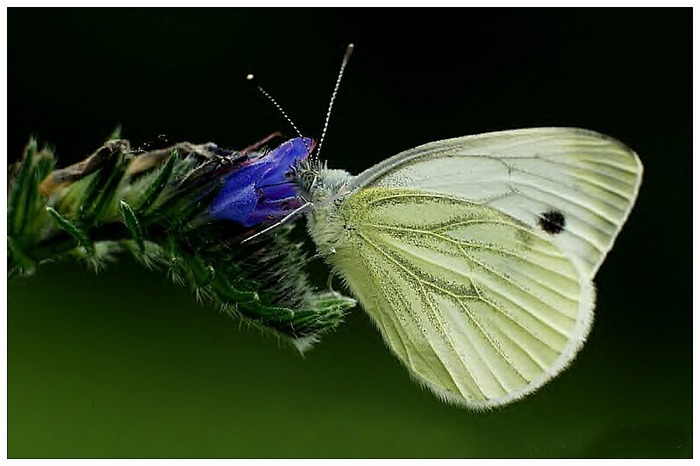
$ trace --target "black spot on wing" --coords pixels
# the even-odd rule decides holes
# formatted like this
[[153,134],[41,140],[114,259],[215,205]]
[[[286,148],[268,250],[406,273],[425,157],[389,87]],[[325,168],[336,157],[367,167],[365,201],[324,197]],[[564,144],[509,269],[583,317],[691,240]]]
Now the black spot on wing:
[[538,224],[543,231],[550,234],[554,235],[559,233],[564,230],[566,223],[565,215],[561,212],[556,210],[551,210],[543,213],[538,219]]

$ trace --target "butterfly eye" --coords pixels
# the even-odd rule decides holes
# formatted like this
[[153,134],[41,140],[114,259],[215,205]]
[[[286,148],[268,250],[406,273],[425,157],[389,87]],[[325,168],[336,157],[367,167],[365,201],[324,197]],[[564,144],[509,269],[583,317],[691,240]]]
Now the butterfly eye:
[[299,177],[299,182],[302,190],[308,193],[312,191],[316,186],[318,179],[318,174],[315,170],[309,169],[302,172]]

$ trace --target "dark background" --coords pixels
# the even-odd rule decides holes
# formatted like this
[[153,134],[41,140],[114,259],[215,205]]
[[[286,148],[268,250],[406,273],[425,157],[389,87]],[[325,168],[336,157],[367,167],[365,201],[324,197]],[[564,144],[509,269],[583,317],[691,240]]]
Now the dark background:
[[576,9],[334,10],[280,9],[93,10],[10,9],[8,20],[9,159],[17,159],[31,134],[54,145],[63,165],[77,161],[93,151],[118,123],[135,145],[165,134],[172,140],[213,141],[224,147],[242,148],[277,129],[293,134],[278,113],[243,78],[253,71],[307,135],[318,136],[344,47],[351,41],[356,44],[323,151],[330,164],[356,173],[400,151],[429,141],[486,131],[550,125],[587,127],[612,135],[635,149],[646,166],[638,203],[596,280],[599,292],[596,319],[590,338],[572,366],[533,396],[499,410],[479,414],[444,404],[412,382],[359,308],[305,357],[199,303],[186,291],[125,258],[97,276],[74,264],[48,264],[33,278],[12,280],[8,292],[8,456],[15,457],[686,457],[692,456],[691,160],[692,10]]

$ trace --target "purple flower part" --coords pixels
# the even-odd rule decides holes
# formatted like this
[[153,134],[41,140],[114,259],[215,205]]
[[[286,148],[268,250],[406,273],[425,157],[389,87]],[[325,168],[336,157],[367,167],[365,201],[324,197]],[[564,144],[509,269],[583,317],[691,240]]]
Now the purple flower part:
[[261,189],[265,200],[272,201],[278,201],[291,198],[297,197],[297,193],[295,192],[290,195],[289,179],[286,183],[264,187],[258,188]]
[[215,218],[232,220],[242,224],[248,219],[255,209],[258,201],[258,196],[252,184],[240,188],[236,191],[228,189],[225,194],[226,184],[210,207],[210,214]]
[[253,158],[245,162],[237,169],[226,177],[223,187],[210,206],[210,213],[214,218],[231,220],[247,227],[255,226],[270,220],[281,218],[302,204],[298,200],[298,190],[288,175],[294,165],[308,156],[308,148],[312,148],[312,141],[308,139],[295,138],[284,143],[269,153]]
[[286,176],[294,165],[308,156],[308,150],[313,147],[311,138],[294,138],[284,143],[267,155],[276,160],[271,169],[265,176],[265,179],[258,186],[272,185],[290,181]]

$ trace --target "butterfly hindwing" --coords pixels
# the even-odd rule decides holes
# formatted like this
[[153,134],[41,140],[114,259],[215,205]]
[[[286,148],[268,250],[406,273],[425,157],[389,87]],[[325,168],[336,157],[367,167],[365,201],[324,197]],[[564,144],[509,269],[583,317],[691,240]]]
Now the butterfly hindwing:
[[380,329],[386,341],[400,359],[422,383],[447,400],[477,408],[502,404],[534,390],[567,364],[589,329],[593,304],[590,284],[581,282],[573,264],[557,247],[527,226],[493,209],[456,198],[402,188],[367,188],[349,198],[339,210],[340,219],[355,232],[333,258],[334,264]]

